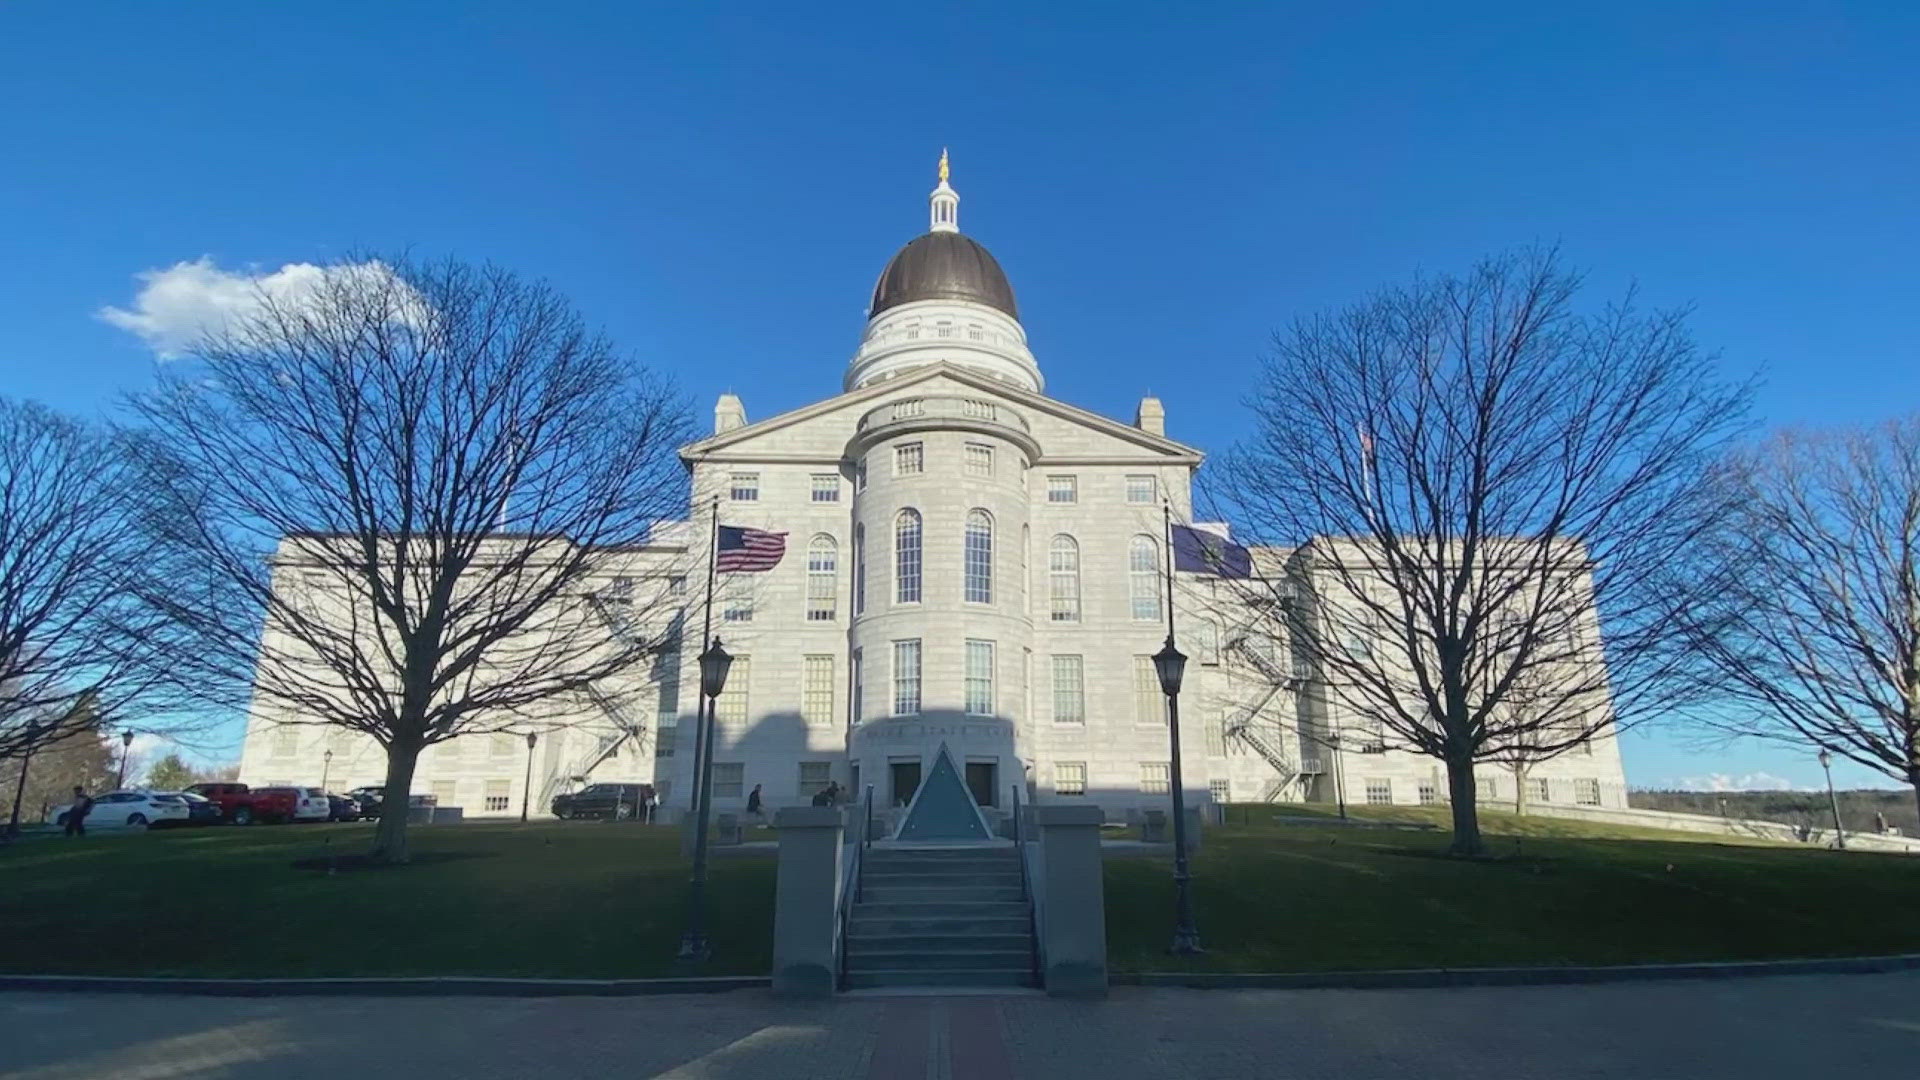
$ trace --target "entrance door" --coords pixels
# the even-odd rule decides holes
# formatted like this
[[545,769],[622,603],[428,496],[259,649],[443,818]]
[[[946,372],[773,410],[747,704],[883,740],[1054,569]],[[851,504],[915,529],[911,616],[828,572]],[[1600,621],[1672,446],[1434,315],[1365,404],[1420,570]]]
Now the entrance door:
[[968,762],[965,767],[965,777],[967,785],[977,805],[985,808],[997,805],[995,800],[997,789],[996,777],[997,773],[997,764],[990,762]]
[[919,761],[889,762],[892,805],[898,807],[908,805],[917,790],[921,779],[921,765]]

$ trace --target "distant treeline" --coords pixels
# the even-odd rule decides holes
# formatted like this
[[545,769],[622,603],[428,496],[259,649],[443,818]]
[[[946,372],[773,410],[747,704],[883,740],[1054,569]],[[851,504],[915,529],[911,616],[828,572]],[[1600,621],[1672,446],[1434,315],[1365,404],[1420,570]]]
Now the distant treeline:
[[[1746,791],[1712,792],[1665,790],[1630,790],[1629,805],[1636,808],[1782,822],[1794,826],[1810,824],[1818,828],[1830,827],[1831,812],[1826,791]],[[1863,789],[1837,792],[1842,822],[1848,831],[1872,831],[1877,827],[1876,814],[1883,815],[1886,824],[1909,836],[1920,836],[1920,816],[1912,791]]]

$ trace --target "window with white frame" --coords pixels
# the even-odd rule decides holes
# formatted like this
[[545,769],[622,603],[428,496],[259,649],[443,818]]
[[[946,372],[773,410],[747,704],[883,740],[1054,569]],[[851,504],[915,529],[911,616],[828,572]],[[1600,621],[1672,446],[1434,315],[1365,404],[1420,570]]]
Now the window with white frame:
[[1169,794],[1171,789],[1170,770],[1167,762],[1144,762],[1139,764],[1140,774],[1139,791],[1143,794]]
[[1528,782],[1530,796],[1533,800],[1543,803],[1551,802],[1551,785],[1548,778],[1532,778]]
[[964,463],[965,473],[970,476],[989,477],[993,475],[993,448],[987,444],[967,443],[964,449]]
[[918,713],[921,708],[921,641],[916,639],[893,641],[893,715],[909,715]]
[[677,718],[661,717],[656,725],[655,736],[655,758],[669,758],[674,756],[678,739],[678,729]]
[[801,713],[803,721],[808,724],[831,724],[834,718],[835,681],[834,675],[835,661],[833,654],[811,654],[805,656],[803,662],[803,692]]
[[894,460],[895,466],[894,471],[896,476],[915,475],[924,473],[924,448],[922,443],[901,444],[895,447]]
[[1083,656],[1077,655],[1053,655],[1051,659],[1052,685],[1052,712],[1054,723],[1084,724],[1086,720]]
[[1049,554],[1050,621],[1058,623],[1078,623],[1081,617],[1080,572],[1080,555],[1078,543],[1071,536],[1060,534],[1052,538]]
[[922,543],[922,521],[918,512],[910,508],[899,511],[895,520],[895,563],[896,603],[917,603],[921,600]]
[[831,781],[832,762],[828,761],[812,762],[798,762],[798,794],[802,799],[811,800],[814,796],[827,789]]
[[833,537],[822,534],[814,537],[808,545],[806,619],[811,622],[831,622],[837,616],[837,544]]
[[739,593],[728,598],[723,609],[723,622],[738,623],[752,622],[754,618],[754,597],[747,593]]
[[668,592],[670,596],[678,597],[686,595],[687,587],[687,578],[683,575],[675,575],[668,578]]
[[1226,755],[1225,729],[1228,722],[1225,709],[1221,708],[1208,718],[1204,730],[1206,751],[1209,756],[1222,757]]
[[1440,800],[1436,784],[1430,781],[1424,781],[1417,784],[1417,798],[1420,805],[1436,805]]
[[746,723],[749,713],[749,693],[751,673],[751,662],[749,656],[735,655],[732,660],[726,683],[721,694],[715,700],[715,715],[717,722],[739,724]]
[[1231,782],[1227,779],[1214,779],[1209,781],[1209,796],[1212,802],[1218,805],[1227,805],[1231,800]]
[[1057,762],[1054,766],[1054,788],[1056,795],[1069,796],[1083,796],[1086,791],[1086,764],[1079,762]]
[[443,806],[451,806],[456,805],[459,791],[458,781],[453,779],[435,780],[430,786],[430,792],[434,797],[436,805]]
[[1209,621],[1202,621],[1196,625],[1198,662],[1203,665],[1217,666],[1220,660],[1219,647],[1220,634],[1218,625]]
[[1161,616],[1161,581],[1159,563],[1159,550],[1157,542],[1151,536],[1139,535],[1132,538],[1129,547],[1129,585],[1132,617],[1137,620],[1158,620]]
[[864,525],[857,525],[855,529],[854,548],[854,610],[855,616],[864,613],[866,602],[866,548]]
[[298,728],[291,725],[281,725],[274,728],[271,744],[271,755],[275,757],[297,756],[300,742]]
[[970,639],[965,642],[965,713],[977,715],[992,715],[994,711],[995,688],[994,684],[995,646],[991,641]]
[[1047,479],[1047,501],[1052,504],[1070,504],[1077,503],[1077,478],[1072,475],[1050,475]]
[[810,497],[812,503],[836,503],[840,501],[841,479],[838,473],[811,474],[811,484]]
[[488,812],[504,812],[510,808],[512,783],[510,779],[491,779],[486,782],[484,794],[484,809]]
[[1136,723],[1148,725],[1166,723],[1167,715],[1152,655],[1134,655],[1133,660],[1133,683]]
[[758,502],[760,475],[756,472],[737,472],[731,474],[729,482],[730,500],[737,502]]
[[1365,797],[1368,805],[1390,805],[1394,803],[1392,788],[1392,783],[1390,779],[1375,779],[1365,780]]
[[972,603],[993,603],[993,524],[991,516],[984,510],[975,508],[966,515],[964,533],[964,599]]
[[864,671],[863,660],[863,649],[854,649],[850,655],[850,723],[856,725],[864,720],[863,707],[864,703],[863,684]]
[[1156,481],[1152,475],[1128,475],[1125,480],[1126,502],[1134,505],[1152,505],[1156,500]]
[[712,798],[742,798],[745,789],[744,763],[715,761],[712,765]]
[[1600,786],[1598,779],[1575,779],[1575,803],[1579,805],[1592,806],[1601,806]]

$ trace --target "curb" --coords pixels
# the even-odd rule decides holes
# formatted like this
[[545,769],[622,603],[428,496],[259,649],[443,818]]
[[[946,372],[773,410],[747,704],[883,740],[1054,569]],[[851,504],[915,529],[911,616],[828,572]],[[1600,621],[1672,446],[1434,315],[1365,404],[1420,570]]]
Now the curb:
[[642,996],[669,994],[717,993],[770,987],[772,979],[764,976],[675,977],[647,979],[560,979],[485,977],[299,978],[189,978],[39,975],[0,975],[0,991],[32,991],[256,997],[311,996],[502,996],[509,997]]
[[1873,974],[1920,970],[1920,953],[1871,957],[1557,967],[1456,968],[1277,973],[1154,972],[1115,973],[1109,977],[1111,986],[1172,987],[1194,989],[1405,989],[1463,987],[1533,986],[1827,974]]

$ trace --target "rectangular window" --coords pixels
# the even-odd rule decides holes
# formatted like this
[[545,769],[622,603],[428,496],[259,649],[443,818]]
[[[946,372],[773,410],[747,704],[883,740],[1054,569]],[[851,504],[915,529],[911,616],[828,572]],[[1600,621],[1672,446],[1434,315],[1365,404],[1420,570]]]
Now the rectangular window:
[[1128,475],[1126,479],[1126,502],[1135,505],[1150,505],[1156,502],[1156,481],[1152,475]]
[[1085,724],[1086,718],[1083,672],[1083,658],[1079,655],[1053,655],[1052,660],[1052,709],[1054,723]]
[[921,708],[921,643],[918,639],[893,641],[893,715],[909,715],[918,713]]
[[838,503],[840,499],[841,480],[839,475],[835,473],[812,474],[810,494],[812,503]]
[[1059,762],[1054,765],[1055,783],[1055,791],[1057,795],[1083,796],[1086,790],[1086,764],[1077,762]]
[[1139,765],[1140,775],[1139,789],[1142,794],[1170,794],[1170,769],[1167,762],[1146,762]]
[[834,713],[834,656],[830,654],[813,654],[804,656],[802,718],[806,724],[831,724]]
[[837,581],[838,547],[830,538],[822,536],[815,539],[809,546],[807,560],[806,599],[806,620],[810,622],[832,622],[837,616]]
[[1370,779],[1365,782],[1365,794],[1367,805],[1390,805],[1394,803],[1391,779]]
[[863,493],[867,486],[867,462],[865,456],[855,465],[855,487],[856,493]]
[[730,499],[737,502],[753,502],[758,501],[760,477],[758,473],[739,472],[731,474],[729,483]]
[[1551,802],[1551,786],[1548,778],[1536,778],[1528,781],[1530,797],[1538,802],[1544,803]]
[[516,752],[523,740],[510,733],[494,733],[490,739],[490,751],[491,757],[497,760],[502,759],[510,759],[516,756]]
[[1209,797],[1217,805],[1227,805],[1231,800],[1231,781],[1224,779],[1217,779],[1209,781]]
[[1136,654],[1133,658],[1133,685],[1135,700],[1136,723],[1145,725],[1166,724],[1167,713],[1152,656]]
[[1226,755],[1225,736],[1227,718],[1224,711],[1220,711],[1208,720],[1205,726],[1206,751],[1209,756],[1222,757]]
[[742,798],[744,791],[744,764],[736,762],[732,763],[715,761],[712,766],[712,798]]
[[723,610],[723,621],[730,623],[741,623],[752,622],[754,618],[754,601],[752,595],[729,597]]
[[655,758],[669,758],[674,756],[677,742],[678,731],[677,718],[671,721],[663,717],[656,726],[655,739]]
[[924,449],[922,443],[911,443],[896,446],[894,458],[895,466],[895,476],[916,475],[924,472]]
[[832,762],[803,762],[798,763],[798,793],[802,799],[810,800],[828,787],[831,780]]
[[685,595],[687,590],[687,577],[677,575],[669,578],[668,585],[668,592],[670,596],[680,597]]
[[1592,735],[1580,740],[1576,745],[1577,756],[1591,758],[1594,752]]
[[299,748],[299,731],[297,727],[289,725],[283,725],[275,728],[272,735],[271,754],[275,757],[289,757],[297,755]]
[[1577,805],[1592,806],[1597,806],[1601,805],[1599,781],[1595,779],[1576,779],[1575,784],[1575,801]]
[[993,475],[993,450],[991,446],[971,443],[965,445],[964,465],[966,474],[972,476],[989,477]]
[[994,677],[995,647],[993,642],[981,640],[966,640],[965,712],[976,715],[992,715],[994,711]]
[[1435,805],[1440,801],[1436,785],[1431,782],[1422,782],[1417,785],[1417,797],[1420,805]]
[[1203,621],[1196,628],[1198,644],[1198,662],[1203,665],[1218,665],[1220,660],[1219,651],[1219,628],[1215,623]]
[[457,780],[438,780],[431,783],[430,792],[433,796],[437,806],[457,806],[458,786]]
[[484,797],[484,809],[489,812],[500,812],[507,811],[510,805],[512,781],[507,779],[493,779],[487,781]]
[[851,653],[850,664],[850,723],[856,725],[863,721],[863,650],[857,649]]
[[1054,475],[1047,478],[1047,501],[1052,504],[1070,504],[1077,503],[1077,477],[1070,475]]
[[732,661],[725,686],[715,702],[715,716],[718,723],[744,724],[748,719],[751,664],[749,656],[735,655]]

